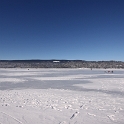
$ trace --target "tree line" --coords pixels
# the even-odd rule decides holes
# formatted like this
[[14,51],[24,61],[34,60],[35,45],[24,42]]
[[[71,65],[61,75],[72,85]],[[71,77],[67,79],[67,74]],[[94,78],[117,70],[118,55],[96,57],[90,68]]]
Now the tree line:
[[77,60],[0,60],[0,68],[106,68],[104,69],[109,68],[124,68],[124,62],[120,61],[93,61]]

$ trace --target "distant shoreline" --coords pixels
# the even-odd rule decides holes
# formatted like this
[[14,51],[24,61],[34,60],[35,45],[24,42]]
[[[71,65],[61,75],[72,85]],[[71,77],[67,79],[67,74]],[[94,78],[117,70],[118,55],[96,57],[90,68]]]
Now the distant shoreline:
[[98,68],[105,68],[103,69],[112,68],[116,68],[114,69],[119,68],[117,69],[122,68],[123,70],[124,66],[124,62],[120,61],[93,61],[77,60],[56,60],[52,59],[54,60],[0,60],[0,68],[91,68],[89,69]]

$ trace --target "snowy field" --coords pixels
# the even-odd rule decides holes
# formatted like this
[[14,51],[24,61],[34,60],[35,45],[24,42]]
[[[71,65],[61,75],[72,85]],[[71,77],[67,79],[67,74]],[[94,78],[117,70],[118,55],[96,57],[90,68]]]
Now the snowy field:
[[92,69],[94,70],[86,69],[28,69],[0,69],[0,124],[124,124],[124,70],[120,69],[114,69],[112,73],[105,73],[106,69]]

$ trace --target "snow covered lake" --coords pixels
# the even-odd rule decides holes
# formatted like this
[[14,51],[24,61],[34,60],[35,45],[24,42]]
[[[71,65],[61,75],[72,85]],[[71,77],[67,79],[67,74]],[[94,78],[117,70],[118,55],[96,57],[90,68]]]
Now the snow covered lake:
[[113,69],[92,69],[94,70],[86,69],[20,69],[0,69],[0,124],[92,124],[124,124],[124,69],[114,69],[112,73],[105,73]]

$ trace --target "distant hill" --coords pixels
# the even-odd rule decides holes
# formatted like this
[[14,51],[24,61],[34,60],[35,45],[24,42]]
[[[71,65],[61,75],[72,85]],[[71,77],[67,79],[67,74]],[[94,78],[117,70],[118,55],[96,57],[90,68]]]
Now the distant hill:
[[0,60],[0,68],[124,68],[124,62],[120,61],[93,61],[77,60],[56,60],[52,59],[54,60]]

